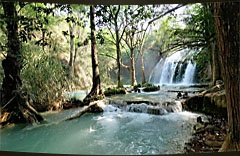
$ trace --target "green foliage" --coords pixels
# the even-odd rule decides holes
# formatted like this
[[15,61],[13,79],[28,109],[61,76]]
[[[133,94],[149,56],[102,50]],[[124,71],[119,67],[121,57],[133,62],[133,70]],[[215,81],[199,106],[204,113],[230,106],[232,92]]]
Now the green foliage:
[[143,91],[146,92],[156,91],[160,90],[160,86],[155,86],[154,84],[150,83],[146,83],[142,85],[140,84],[138,84],[133,87],[133,89],[135,92],[141,87],[143,87]]
[[68,80],[66,79],[65,72],[62,66],[62,65],[57,57],[57,55],[51,54],[46,53],[40,50],[38,46],[26,45],[23,48],[23,55],[25,58],[25,66],[23,70],[22,71],[21,75],[23,83],[23,90],[27,92],[30,96],[34,103],[45,104],[53,104],[62,100],[62,93],[66,90],[68,90]]
[[112,39],[109,34],[105,33],[105,31],[104,29],[102,34],[105,41],[104,44],[100,44],[101,41],[97,40],[99,44],[97,44],[97,48],[99,55],[99,67],[101,79],[102,86],[105,87],[109,86],[114,84],[116,80],[116,65],[117,67],[116,60],[116,48],[114,44],[112,44]]
[[186,27],[182,29],[178,29],[178,28],[173,31],[175,31],[173,35],[175,36],[175,40],[174,41],[173,46],[178,47],[184,47],[201,50],[205,48],[209,48],[211,42],[214,41],[215,37],[214,20],[212,12],[212,4],[208,3],[210,4],[196,4],[192,5],[192,7],[186,11],[187,17],[183,18],[183,22],[185,23]]
[[188,5],[189,8],[185,11],[186,17],[184,17],[182,21],[186,24],[184,28],[173,28],[174,32],[172,35],[173,39],[171,44],[170,45],[171,48],[178,48],[182,49],[186,48],[195,50],[194,57],[193,59],[196,60],[197,69],[197,73],[198,73],[197,77],[200,81],[204,81],[205,78],[206,80],[207,75],[206,70],[207,72],[208,65],[210,64],[212,51],[209,49],[211,49],[211,45],[215,40],[215,33],[213,12],[212,8],[213,8],[211,3],[207,4],[203,3],[205,4],[200,4]]
[[[42,104],[50,104],[63,99],[62,94],[65,91],[71,91],[74,85],[79,89],[87,88],[90,86],[84,84],[92,84],[87,82],[91,77],[92,72],[91,68],[90,45],[88,41],[89,33],[88,35],[89,27],[88,23],[89,19],[87,14],[89,10],[88,6],[76,5],[69,5],[34,3],[16,3],[19,17],[19,30],[21,41],[23,44],[24,67],[21,74],[23,82],[23,89],[28,92],[34,102]],[[96,6],[97,39],[97,48],[99,56],[99,67],[102,86],[106,87],[110,85],[116,84],[117,77],[116,50],[116,40],[114,16],[118,14],[117,21],[117,28],[119,29],[120,45],[123,63],[128,65],[130,64],[129,53],[129,49],[122,39],[127,40],[134,35],[134,53],[136,54],[138,50],[139,42],[144,42],[143,48],[145,54],[144,58],[148,64],[154,64],[152,60],[158,57],[157,53],[163,53],[166,55],[177,48],[181,47],[200,48],[202,51],[195,56],[197,63],[197,68],[202,71],[206,68],[206,64],[208,64],[211,56],[211,52],[207,51],[209,44],[214,38],[213,24],[210,6],[207,4],[197,4],[187,11],[188,16],[183,20],[187,26],[183,28],[180,25],[176,24],[177,18],[173,16],[163,17],[158,24],[159,28],[153,31],[149,29],[149,33],[144,40],[139,40],[139,34],[143,34],[146,25],[148,21],[168,10],[167,7],[163,9],[158,6]],[[76,59],[74,63],[74,77],[70,80],[66,78],[66,70],[69,60],[69,24],[74,25],[74,52],[76,52]],[[7,43],[6,36],[6,30],[3,18],[0,18],[0,58],[2,60],[5,53],[4,47]],[[144,91],[153,91],[161,89],[153,84],[138,85],[133,88],[145,87]],[[121,88],[115,88],[105,91],[105,96],[109,95],[122,93],[126,93],[125,89]],[[130,84],[130,77],[124,76],[122,81]],[[2,68],[0,68],[0,80],[2,83],[3,73]],[[2,17],[3,11],[0,6],[0,17]],[[128,75],[128,71],[124,69],[121,73],[127,73]],[[102,99],[101,96],[90,100]],[[138,55],[134,55],[135,59],[137,59]],[[58,56],[64,55],[63,59]],[[126,31],[124,35],[121,34]]]
[[105,92],[104,90],[104,95],[107,96],[109,96],[119,94],[126,94],[126,92],[125,88],[121,88],[115,87],[117,88],[108,88]]
[[151,33],[148,37],[146,41],[144,46],[146,47],[146,51],[152,50],[152,51],[160,53],[164,55],[166,55],[170,52],[174,50],[174,47],[173,49],[169,49],[169,45],[173,42],[174,38],[174,29],[172,28],[180,28],[176,25],[172,25],[176,19],[175,18],[170,16],[171,17],[166,17],[162,18],[162,19],[159,24],[159,28]]
[[196,60],[196,66],[198,70],[198,75],[196,75],[198,80],[201,82],[206,82],[206,80],[208,76],[207,75],[207,71],[206,73],[209,64],[211,63],[211,59],[212,51],[208,50],[209,49],[205,49],[200,52],[194,55],[194,59]]

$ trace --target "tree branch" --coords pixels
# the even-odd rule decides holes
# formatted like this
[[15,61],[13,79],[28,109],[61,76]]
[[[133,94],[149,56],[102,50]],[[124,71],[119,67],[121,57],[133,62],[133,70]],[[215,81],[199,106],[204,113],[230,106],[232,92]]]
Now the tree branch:
[[171,9],[157,17],[148,22],[148,26],[149,25],[155,21],[170,13],[186,5],[187,4],[179,4],[179,5]]
[[121,61],[120,63],[121,67],[122,67],[130,71],[130,66],[124,65]]
[[101,56],[105,56],[111,58],[115,60],[118,60],[116,58],[108,54],[106,54],[100,53]]
[[107,27],[111,35],[115,42],[116,42],[115,36],[113,34],[110,28],[109,27],[108,25]]

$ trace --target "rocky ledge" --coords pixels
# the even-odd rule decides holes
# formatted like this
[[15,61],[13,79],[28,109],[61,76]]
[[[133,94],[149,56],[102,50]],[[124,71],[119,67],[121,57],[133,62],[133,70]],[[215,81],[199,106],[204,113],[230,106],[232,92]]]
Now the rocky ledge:
[[184,109],[189,111],[200,112],[209,115],[220,115],[223,117],[227,117],[227,116],[226,95],[224,90],[223,85],[216,85],[194,96],[188,98],[182,102],[183,106]]

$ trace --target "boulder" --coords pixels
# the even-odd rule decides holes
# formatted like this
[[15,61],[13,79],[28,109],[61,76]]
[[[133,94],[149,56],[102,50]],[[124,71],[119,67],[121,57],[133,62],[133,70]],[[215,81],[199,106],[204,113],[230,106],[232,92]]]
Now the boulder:
[[186,99],[183,103],[184,110],[185,109],[190,111],[194,111],[204,113],[210,115],[219,115],[225,117],[227,116],[227,112],[226,97],[225,90],[221,87],[215,86],[203,92],[202,92],[199,94]]

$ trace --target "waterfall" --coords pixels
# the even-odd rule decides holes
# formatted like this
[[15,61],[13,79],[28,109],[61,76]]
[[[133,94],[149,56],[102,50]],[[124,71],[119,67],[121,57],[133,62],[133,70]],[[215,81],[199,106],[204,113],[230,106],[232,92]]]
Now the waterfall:
[[161,58],[159,62],[157,63],[152,72],[149,78],[149,81],[155,83],[159,83],[160,77],[161,79],[162,69],[164,68],[160,68],[164,65],[165,61],[165,58]]
[[177,51],[175,52],[170,54],[166,57],[165,58],[161,58],[154,68],[149,78],[149,82],[153,83],[154,84],[172,84],[176,83],[189,84],[193,83],[193,80],[196,68],[196,63],[191,61],[186,62],[186,60],[190,59],[192,55],[192,51],[187,50],[189,49],[183,49],[185,50]]
[[194,74],[196,69],[196,63],[191,63],[193,62],[189,61],[184,75],[183,78],[182,83],[185,84],[189,84],[193,83]]

